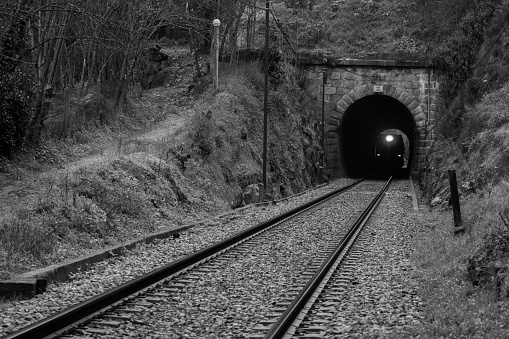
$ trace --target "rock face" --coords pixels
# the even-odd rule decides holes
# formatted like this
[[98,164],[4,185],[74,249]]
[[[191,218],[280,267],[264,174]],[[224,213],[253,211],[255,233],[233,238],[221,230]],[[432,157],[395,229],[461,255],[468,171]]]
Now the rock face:
[[167,80],[168,74],[164,69],[168,66],[168,62],[169,56],[161,52],[161,48],[158,44],[154,46],[150,47],[144,52],[146,65],[142,72],[141,81],[141,86],[143,90],[146,90],[162,86]]
[[252,184],[247,186],[244,190],[244,200],[245,204],[249,204],[261,202],[263,199],[263,185],[261,184]]
[[244,194],[243,190],[239,187],[235,191],[235,193],[232,200],[231,207],[233,209],[235,209],[243,206],[244,202]]

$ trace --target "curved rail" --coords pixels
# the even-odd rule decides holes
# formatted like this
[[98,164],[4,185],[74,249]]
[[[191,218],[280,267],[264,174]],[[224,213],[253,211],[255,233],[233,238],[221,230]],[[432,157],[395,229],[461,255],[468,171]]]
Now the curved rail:
[[289,306],[278,320],[272,326],[264,339],[279,339],[284,337],[306,304],[310,299],[329,271],[337,259],[343,252],[354,237],[365,225],[380,203],[392,180],[391,177],[355,223],[334,250],[321,265],[313,276],[299,294]]
[[17,339],[40,338],[56,335],[65,331],[107,307],[170,276],[187,269],[205,259],[212,256],[225,249],[281,222],[303,212],[352,188],[368,177],[364,177],[351,184],[329,193],[266,221],[247,229],[224,240],[201,250],[186,256],[136,279],[130,281],[108,291],[91,298],[42,320],[19,330],[4,337],[1,339]]

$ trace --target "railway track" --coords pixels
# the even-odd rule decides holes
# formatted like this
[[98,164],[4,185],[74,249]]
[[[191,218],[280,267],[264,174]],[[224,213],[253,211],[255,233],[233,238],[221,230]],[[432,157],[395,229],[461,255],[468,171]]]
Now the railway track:
[[[288,338],[294,337],[311,338],[317,333],[322,333],[323,329],[320,325],[322,321],[326,321],[329,309],[328,302],[340,298],[341,286],[351,277],[335,274],[337,268],[348,255],[370,218],[383,198],[391,182],[392,177],[383,187],[358,218],[344,236],[336,242],[331,243],[332,251],[317,258],[316,270],[309,280],[274,323],[269,327],[267,333],[258,333],[250,336],[251,339],[265,339]],[[331,277],[335,277],[334,282],[338,283],[339,289],[329,283],[328,289],[319,301],[326,305],[317,306],[317,302]],[[268,329],[262,327],[261,331]]]
[[[219,289],[223,280],[221,274],[217,274],[218,269],[226,269],[230,266],[235,267],[243,264],[236,264],[239,259],[255,256],[258,249],[265,247],[265,260],[273,261],[270,251],[266,252],[268,243],[271,247],[286,239],[293,225],[276,232],[272,230],[298,215],[319,211],[324,205],[331,204],[332,199],[358,185],[358,182],[334,192],[256,226],[141,277],[14,333],[4,338],[85,337],[116,337],[131,334],[135,331],[143,332],[143,327],[151,324],[152,319],[176,312],[159,305],[186,302],[186,290],[202,285],[213,285]],[[324,239],[319,254],[313,251],[303,254],[299,259],[303,261],[307,258],[307,263],[298,274],[293,273],[291,288],[286,289],[291,293],[272,301],[266,312],[272,308],[282,314],[281,320],[273,323],[266,337],[277,338],[294,333],[298,326],[295,321],[301,321],[303,309],[310,308],[313,297],[324,284],[324,277],[330,276],[329,270],[337,264],[339,258],[344,257],[346,252],[362,229],[364,221],[358,221],[365,217],[357,219],[355,229],[349,230],[345,227],[330,227],[316,230],[316,238],[322,238],[325,231],[337,240]],[[177,332],[193,338],[192,330],[189,335],[183,332],[189,331],[189,324],[172,323],[175,335],[170,337],[180,337]],[[252,337],[260,336],[269,323],[265,322]],[[230,335],[244,338],[248,334],[245,329]],[[252,318],[253,328],[256,322],[263,323],[265,317]],[[313,278],[307,284],[295,277]],[[201,310],[209,316],[205,299]],[[373,201],[380,201],[384,193],[383,189]],[[282,277],[281,285],[286,285],[289,281]],[[368,215],[372,213],[374,204],[370,204]],[[205,330],[213,325],[203,324]],[[294,301],[292,296],[297,294],[298,298]],[[281,267],[291,264],[282,262]],[[346,235],[349,240],[340,240]],[[237,307],[241,313],[242,304]],[[322,258],[326,258],[325,263],[321,263]],[[267,289],[282,288],[272,286]],[[334,246],[333,255],[329,253]]]

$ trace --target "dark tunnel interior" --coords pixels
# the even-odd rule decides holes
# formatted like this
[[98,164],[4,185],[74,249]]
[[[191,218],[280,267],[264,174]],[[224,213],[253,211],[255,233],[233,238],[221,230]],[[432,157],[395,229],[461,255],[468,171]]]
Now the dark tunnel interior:
[[349,107],[344,114],[339,132],[341,160],[344,172],[347,177],[359,178],[371,173],[376,170],[375,159],[375,144],[377,136],[382,132],[387,130],[394,129],[400,130],[408,137],[409,143],[409,153],[407,175],[412,163],[412,159],[414,142],[414,121],[412,115],[406,106],[397,100],[391,97],[383,95],[370,95],[358,100],[351,105]]

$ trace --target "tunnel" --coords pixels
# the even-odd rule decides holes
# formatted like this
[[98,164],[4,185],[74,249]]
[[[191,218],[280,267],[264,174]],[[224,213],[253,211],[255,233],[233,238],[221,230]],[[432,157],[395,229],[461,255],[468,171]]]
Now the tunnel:
[[345,176],[355,178],[359,178],[376,171],[375,152],[375,143],[378,135],[383,132],[392,131],[399,131],[408,141],[406,147],[407,166],[401,174],[408,176],[411,170],[412,159],[415,140],[414,133],[415,122],[411,113],[407,107],[399,101],[389,96],[378,94],[366,96],[356,101],[348,107],[343,116],[339,132],[339,143],[342,167]]

